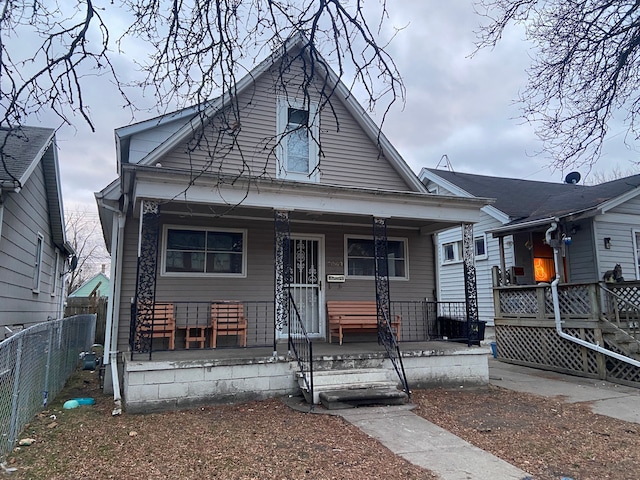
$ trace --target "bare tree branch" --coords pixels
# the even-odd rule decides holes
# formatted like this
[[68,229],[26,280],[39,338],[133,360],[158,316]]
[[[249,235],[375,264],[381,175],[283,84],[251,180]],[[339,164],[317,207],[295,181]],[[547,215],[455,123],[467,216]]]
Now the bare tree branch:
[[523,107],[523,116],[537,125],[537,134],[543,141],[547,152],[552,156],[555,167],[562,170],[587,165],[590,169],[599,158],[612,116],[619,112],[626,112],[626,122],[631,140],[638,140],[638,117],[640,106],[640,1],[634,0],[477,0],[476,5],[477,11],[489,21],[479,31],[478,48],[493,47],[498,43],[509,25],[516,24],[523,26],[528,40],[532,43],[535,58],[528,72],[529,82],[520,97]]

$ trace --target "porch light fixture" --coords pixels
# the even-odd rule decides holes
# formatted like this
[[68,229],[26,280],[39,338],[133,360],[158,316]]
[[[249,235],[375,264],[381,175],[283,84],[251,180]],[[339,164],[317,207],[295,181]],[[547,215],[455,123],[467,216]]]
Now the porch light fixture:
[[605,237],[604,240],[604,248],[606,249],[610,249],[611,247],[611,238],[609,237]]

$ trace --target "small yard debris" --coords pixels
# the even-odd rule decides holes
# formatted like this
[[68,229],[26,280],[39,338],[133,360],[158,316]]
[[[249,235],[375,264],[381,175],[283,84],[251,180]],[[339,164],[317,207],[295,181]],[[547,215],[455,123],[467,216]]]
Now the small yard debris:
[[32,438],[23,438],[25,439],[21,439],[18,444],[21,446],[29,446],[36,442],[36,440]]

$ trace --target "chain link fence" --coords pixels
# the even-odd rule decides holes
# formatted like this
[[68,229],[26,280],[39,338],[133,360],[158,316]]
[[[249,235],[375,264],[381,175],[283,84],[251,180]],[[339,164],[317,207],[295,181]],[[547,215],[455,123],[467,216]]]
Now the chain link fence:
[[60,392],[68,379],[78,366],[80,353],[90,350],[94,341],[96,325],[96,315],[86,314],[43,323],[28,328],[0,342],[0,458],[4,458],[13,448],[24,426]]

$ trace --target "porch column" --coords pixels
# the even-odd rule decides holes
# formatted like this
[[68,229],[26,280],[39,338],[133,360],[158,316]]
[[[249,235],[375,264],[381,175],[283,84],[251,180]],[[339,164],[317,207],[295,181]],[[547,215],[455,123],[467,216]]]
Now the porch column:
[[290,232],[289,211],[284,211],[274,210],[274,258],[275,284],[274,299],[274,329],[273,352],[275,357],[277,354],[276,342],[277,340],[277,331],[280,331],[288,325],[289,307],[290,263]]
[[467,223],[462,223],[463,241],[463,261],[467,317],[469,322],[478,321],[478,305],[477,292],[476,275],[474,253],[474,247],[473,224]]
[[159,204],[155,201],[143,200],[141,204],[136,283],[136,291],[132,306],[130,336],[130,342],[132,353],[147,353],[151,356],[152,339],[153,309],[155,298],[159,232]]
[[[507,278],[506,265],[504,245],[504,239],[503,235],[498,237],[499,242],[500,262],[501,273],[500,276],[500,286],[507,286]],[[511,283],[514,284],[513,279],[511,279]]]
[[386,227],[386,218],[373,217],[374,254],[376,297],[378,320],[378,337],[379,343],[390,344],[389,339],[387,337],[391,331],[389,328],[385,329],[380,328],[381,321],[386,320],[390,326],[390,300],[389,287],[388,264],[387,232]]

